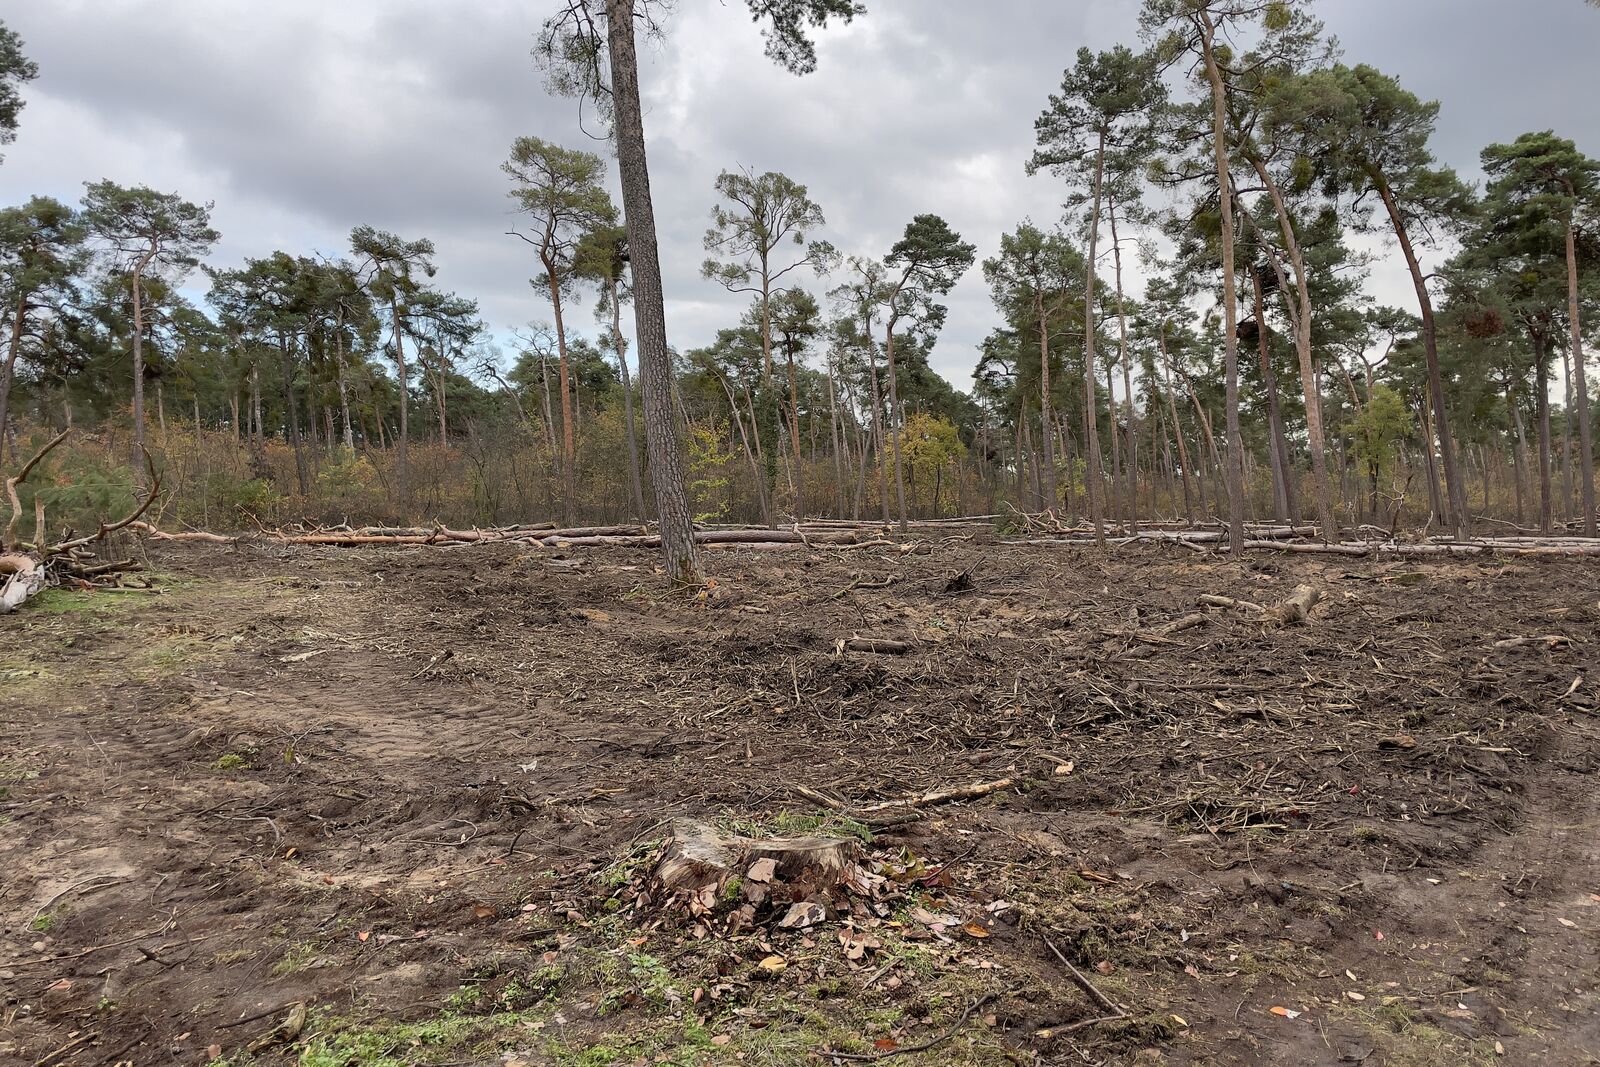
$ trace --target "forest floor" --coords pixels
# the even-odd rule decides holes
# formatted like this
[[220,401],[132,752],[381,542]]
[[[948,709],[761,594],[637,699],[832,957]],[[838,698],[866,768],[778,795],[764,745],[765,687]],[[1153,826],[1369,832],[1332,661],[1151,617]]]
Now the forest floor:
[[[894,1062],[972,1064],[1588,1064],[1600,1062],[1600,568],[1579,558],[1414,562],[1255,553],[1240,563],[1175,547],[1117,551],[942,541],[931,552],[713,553],[714,587],[697,596],[667,592],[648,550],[545,551],[512,545],[358,550],[170,546],[152,557],[160,593],[49,592],[0,627],[0,1065],[291,1063],[321,1067]],[[814,831],[860,837],[883,899],[808,930],[744,929],[637,909],[632,891],[672,818],[688,816],[752,834]],[[861,804],[1004,776],[1015,786],[878,831],[802,799],[799,784]],[[1226,608],[1188,629],[1160,633],[1209,593],[1273,604],[1303,582],[1325,594],[1307,624],[1277,628]],[[903,656],[840,650],[853,634],[912,642]]]

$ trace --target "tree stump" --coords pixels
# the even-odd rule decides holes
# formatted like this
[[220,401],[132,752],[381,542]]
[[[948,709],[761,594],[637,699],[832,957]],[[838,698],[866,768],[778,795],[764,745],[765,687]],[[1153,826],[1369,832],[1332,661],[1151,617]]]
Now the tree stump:
[[778,918],[779,926],[804,928],[849,908],[852,896],[871,897],[882,879],[862,866],[860,843],[853,839],[829,837],[756,838],[723,832],[695,820],[676,820],[638,896],[639,904],[670,910],[681,910],[702,921],[726,912],[734,926],[754,925],[760,915]]

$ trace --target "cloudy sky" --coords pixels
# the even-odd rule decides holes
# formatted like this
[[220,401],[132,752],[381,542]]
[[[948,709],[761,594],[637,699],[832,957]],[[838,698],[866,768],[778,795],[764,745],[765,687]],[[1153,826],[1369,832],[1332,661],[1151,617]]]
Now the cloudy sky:
[[[580,127],[575,102],[549,96],[528,55],[539,22],[557,0],[28,0],[4,13],[42,70],[26,92],[20,135],[0,166],[0,198],[11,204],[40,193],[75,201],[85,180],[108,178],[214,201],[220,266],[275,250],[339,253],[352,226],[364,223],[437,242],[438,284],[476,299],[498,335],[550,313],[529,284],[530,250],[503,232],[514,222],[500,165],[513,138],[524,133],[604,152]],[[779,170],[808,185],[829,220],[824,235],[847,253],[883,255],[915,213],[940,213],[986,256],[1021,218],[1056,219],[1062,192],[1052,177],[1024,175],[1034,120],[1077,48],[1136,42],[1136,0],[867,0],[868,17],[822,35],[818,73],[799,79],[770,64],[740,0],[679,0],[667,41],[642,56],[647,135],[666,280],[669,338],[680,349],[701,344],[738,318],[743,303],[698,276],[714,178],[725,167]],[[1370,61],[1444,106],[1436,146],[1441,157],[1475,180],[1478,149],[1530,129],[1555,128],[1600,155],[1593,45],[1600,40],[1600,11],[1575,0],[1322,0],[1318,10],[1351,62]],[[959,387],[968,388],[977,345],[996,320],[977,267],[956,288],[934,366]],[[1374,270],[1373,291],[1395,304],[1410,300],[1401,265],[1390,260]],[[568,318],[592,332],[587,310]]]

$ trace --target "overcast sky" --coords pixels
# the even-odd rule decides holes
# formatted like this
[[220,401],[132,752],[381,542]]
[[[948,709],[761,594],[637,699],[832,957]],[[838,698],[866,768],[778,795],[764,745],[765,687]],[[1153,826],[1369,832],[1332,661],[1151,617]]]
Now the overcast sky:
[[[340,253],[352,226],[364,223],[437,243],[440,286],[479,300],[485,319],[502,337],[524,322],[549,319],[548,303],[529,287],[530,249],[503,233],[514,222],[500,165],[514,137],[527,134],[604,153],[580,127],[575,102],[549,96],[528,54],[540,20],[557,0],[28,0],[5,11],[42,73],[27,88],[20,133],[0,166],[0,200],[15,204],[36,193],[76,201],[84,181],[106,178],[215,202],[214,223],[223,235],[212,262],[225,266],[273,251]],[[669,339],[678,349],[701,345],[738,318],[744,303],[698,276],[714,178],[724,168],[779,170],[807,185],[829,220],[823,235],[848,254],[883,255],[917,213],[940,213],[987,257],[1019,219],[1055,220],[1062,191],[1053,177],[1024,175],[1034,120],[1078,47],[1136,43],[1137,0],[867,0],[868,17],[821,35],[819,71],[798,79],[769,62],[741,0],[679,0],[665,44],[642,55],[645,120],[666,285]],[[1476,181],[1478,149],[1530,129],[1554,128],[1600,156],[1600,115],[1593,52],[1600,39],[1600,12],[1579,0],[1322,0],[1317,11],[1342,44],[1347,62],[1371,62],[1443,106],[1436,146],[1439,156]],[[976,265],[955,292],[933,364],[958,387],[968,389],[978,343],[997,321]],[[1373,291],[1393,304],[1411,301],[1402,266],[1391,259],[1374,269]],[[587,308],[567,320],[594,332]]]

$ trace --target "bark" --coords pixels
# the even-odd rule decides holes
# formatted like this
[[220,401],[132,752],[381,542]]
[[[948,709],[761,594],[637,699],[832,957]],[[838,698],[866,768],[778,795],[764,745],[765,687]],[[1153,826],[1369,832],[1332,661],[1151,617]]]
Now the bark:
[[875,348],[870,339],[870,317],[866,322],[870,380],[872,396],[873,431],[876,439],[880,505],[882,521],[885,526],[889,525],[890,519],[883,410],[883,397],[877,368]]
[[1423,326],[1423,337],[1429,392],[1449,508],[1446,524],[1454,528],[1459,538],[1470,535],[1471,523],[1462,480],[1449,427],[1438,354],[1436,323],[1430,294],[1393,192],[1381,172],[1373,171],[1371,176],[1386,209],[1408,267],[1418,300]]
[[907,513],[904,472],[901,453],[900,437],[905,425],[904,413],[899,405],[894,345],[894,329],[898,316],[891,311],[887,320],[886,337],[886,357],[889,392],[889,418],[893,432],[891,438],[900,531],[903,535],[907,529]]
[[1138,532],[1138,429],[1139,423],[1132,385],[1131,366],[1128,349],[1128,334],[1116,209],[1114,201],[1108,213],[1113,257],[1115,293],[1119,333],[1119,355],[1125,392],[1127,479],[1127,519],[1130,531]]
[[798,389],[796,364],[793,351],[786,348],[786,354],[789,397],[789,430],[793,463],[791,479],[795,496],[795,519],[802,522],[806,514],[804,488],[804,476],[798,410]]
[[1568,317],[1579,430],[1580,494],[1583,513],[1582,521],[1584,536],[1597,536],[1594,454],[1586,376],[1586,363],[1582,339],[1578,286],[1578,268],[1574,222],[1569,218],[1565,239],[1568,297]]
[[637,518],[643,519],[647,517],[641,483],[631,375],[627,363],[620,326],[620,311],[618,287],[615,279],[608,279],[613,339],[619,362],[619,371],[624,391],[625,430],[628,438],[626,451],[629,468],[630,486]]
[[835,505],[837,514],[842,517],[845,511],[845,470],[848,465],[849,459],[846,453],[846,440],[840,429],[839,411],[832,366],[830,361],[827,367],[828,396],[830,415],[830,439],[833,452],[833,462],[835,478]]
[[545,266],[552,305],[558,348],[558,382],[562,420],[562,466],[565,518],[570,523],[574,517],[576,479],[575,462],[575,432],[568,350],[565,335],[559,280],[555,264],[546,251],[541,250],[541,257]]
[[3,454],[9,425],[9,396],[14,378],[15,366],[19,356],[28,305],[27,295],[19,296],[12,324],[12,334],[8,345],[4,366],[0,370],[0,454]]
[[680,584],[701,584],[705,579],[695,541],[685,482],[683,454],[673,411],[673,372],[667,340],[663,293],[643,127],[634,36],[634,0],[607,0],[607,35],[612,78],[612,99],[615,115],[614,130],[634,282],[637,342],[643,390],[649,468],[655,493],[665,567],[669,579]]
[[133,378],[132,387],[133,457],[135,470],[142,470],[142,458],[145,448],[144,425],[144,372],[143,349],[143,296],[141,283],[142,273],[157,253],[157,249],[153,247],[136,261],[131,273],[131,285],[133,320],[133,332],[131,349]]
[[1508,382],[1506,389],[1506,401],[1512,417],[1516,438],[1512,448],[1515,485],[1516,509],[1516,521],[1519,526],[1525,521],[1527,438],[1520,406],[1517,402],[1512,385]]
[[1574,491],[1572,418],[1574,394],[1571,363],[1568,351],[1562,349],[1562,382],[1564,393],[1563,397],[1561,462],[1563,520],[1576,512]]
[[1295,510],[1291,482],[1292,474],[1284,431],[1278,391],[1270,353],[1262,288],[1259,273],[1251,269],[1255,316],[1257,328],[1259,363],[1268,402],[1269,446],[1271,451],[1275,513],[1278,520],[1284,522],[1291,521]]
[[1095,172],[1089,226],[1085,292],[1085,360],[1084,364],[1086,465],[1085,488],[1091,520],[1098,544],[1104,542],[1104,517],[1099,482],[1101,459],[1097,427],[1095,371],[1095,318],[1094,314],[1095,268],[1099,219],[1104,180],[1105,136],[1103,130],[1098,136]]
[[1188,523],[1192,526],[1195,520],[1194,508],[1191,493],[1191,465],[1178,413],[1172,380],[1171,357],[1166,345],[1164,322],[1157,329],[1158,346],[1163,362],[1166,398],[1172,426],[1172,434],[1177,448],[1179,469],[1181,474],[1185,513]]
[[1549,390],[1547,363],[1546,340],[1542,332],[1535,332],[1533,338],[1535,357],[1536,404],[1537,408],[1538,468],[1540,497],[1539,512],[1539,527],[1541,533],[1549,534],[1553,527],[1553,511],[1551,469],[1551,432],[1548,394]]
[[1238,408],[1238,353],[1233,204],[1226,138],[1226,91],[1214,50],[1215,27],[1208,11],[1203,9],[1198,13],[1202,30],[1203,59],[1210,85],[1213,105],[1213,144],[1219,191],[1225,348],[1226,408],[1225,412],[1228,452],[1226,478],[1229,500],[1230,551],[1236,554],[1243,549],[1243,447]]
[[300,494],[304,497],[308,492],[308,479],[298,420],[298,413],[293,391],[293,364],[288,339],[280,334],[279,339],[280,360],[285,407],[286,431],[293,449],[295,459],[297,483]]
[[1048,430],[1053,424],[1051,412],[1050,354],[1048,320],[1042,289],[1035,287],[1035,308],[1038,320],[1041,367],[1040,374],[1040,390],[1041,434],[1044,449],[1043,462],[1046,493],[1046,509],[1054,511],[1059,505],[1056,464],[1053,442],[1054,435]]
[[1321,406],[1321,392],[1318,386],[1312,351],[1312,306],[1304,257],[1280,188],[1260,159],[1251,158],[1253,167],[1271,197],[1279,223],[1280,230],[1295,278],[1297,308],[1292,325],[1306,411],[1308,442],[1318,517],[1326,538],[1335,539],[1338,533],[1326,460],[1326,448]]
[[350,413],[344,349],[344,336],[342,328],[335,330],[337,349],[337,371],[336,378],[339,397],[343,444],[346,450],[354,452],[354,436]]
[[401,329],[401,317],[398,306],[398,296],[391,300],[391,314],[397,371],[399,383],[399,433],[396,460],[396,474],[397,492],[401,501],[408,499],[408,375]]

